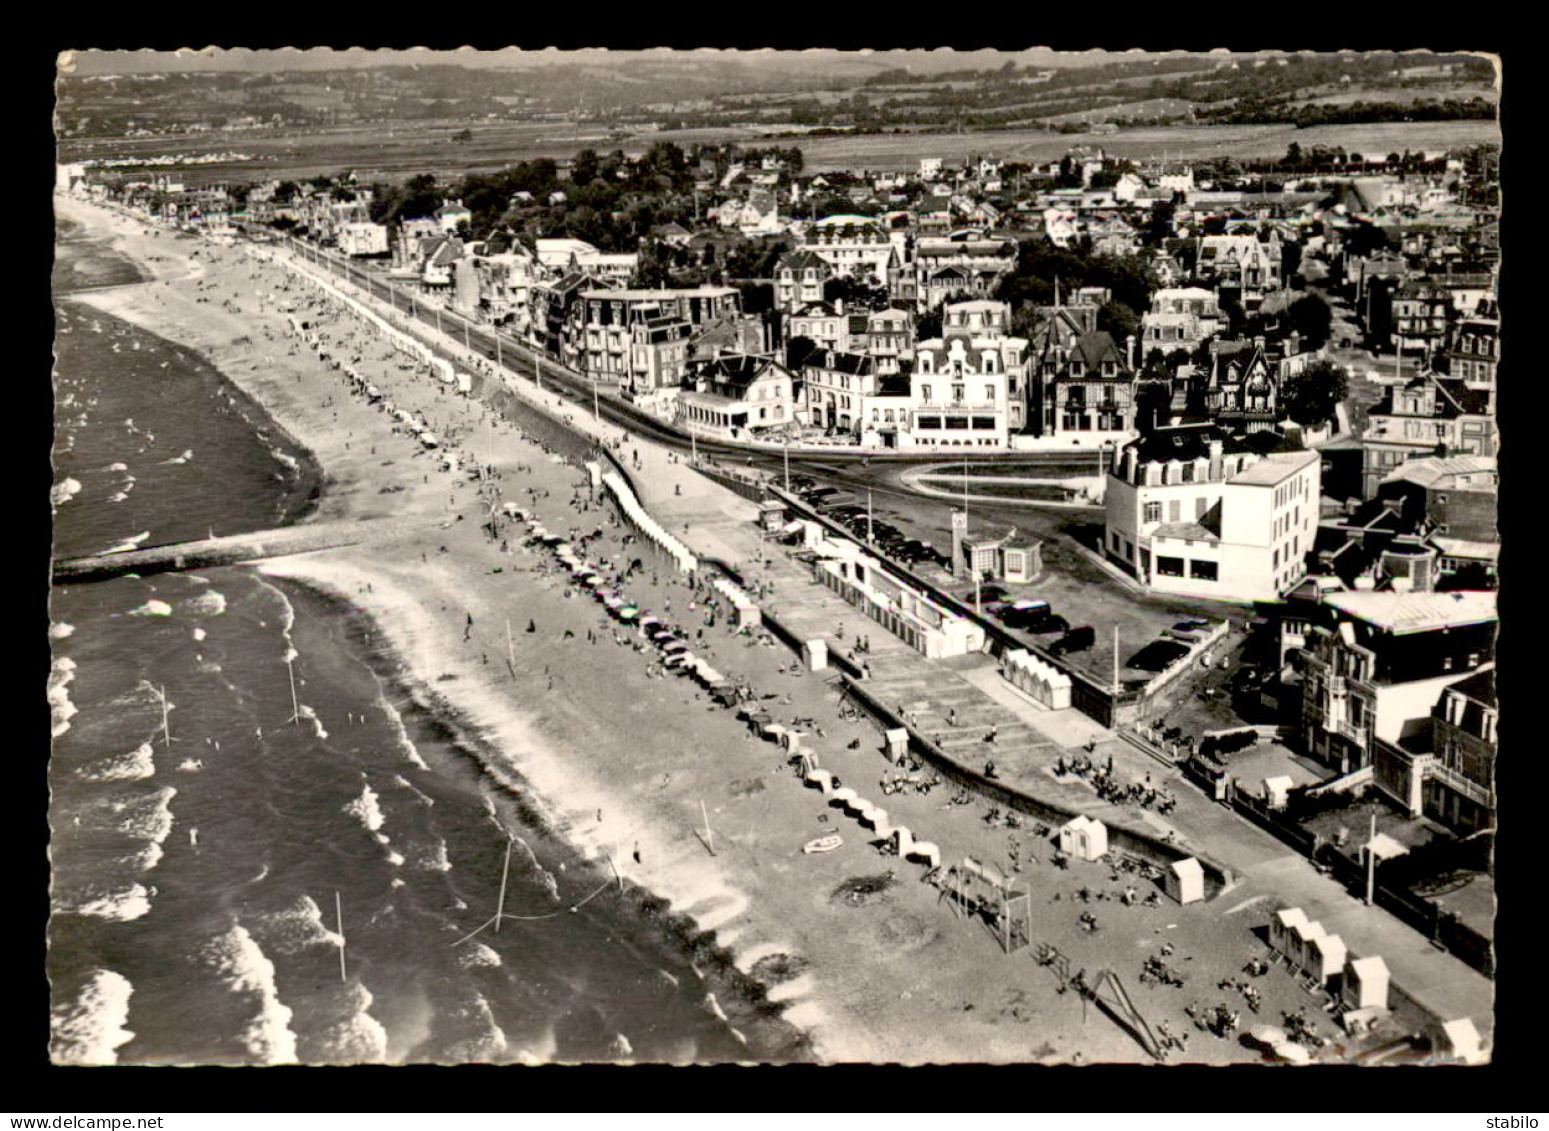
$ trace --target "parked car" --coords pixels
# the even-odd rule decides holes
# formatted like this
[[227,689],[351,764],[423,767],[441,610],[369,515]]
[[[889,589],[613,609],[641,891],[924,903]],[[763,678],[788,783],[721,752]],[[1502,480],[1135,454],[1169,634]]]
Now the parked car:
[[1049,648],[1052,654],[1061,655],[1085,650],[1094,646],[1096,637],[1095,630],[1092,626],[1082,626],[1068,631]]
[[1164,635],[1188,643],[1194,643],[1207,637],[1214,627],[1210,621],[1196,618],[1178,622],[1165,631]]
[[1070,631],[1069,622],[1064,618],[1056,614],[1046,613],[1033,617],[1019,626],[1025,631],[1035,635],[1043,635],[1055,633],[1062,633]]
[[1150,642],[1129,658],[1127,666],[1139,670],[1157,673],[1163,672],[1174,666],[1188,655],[1189,647],[1175,640],[1161,639]]

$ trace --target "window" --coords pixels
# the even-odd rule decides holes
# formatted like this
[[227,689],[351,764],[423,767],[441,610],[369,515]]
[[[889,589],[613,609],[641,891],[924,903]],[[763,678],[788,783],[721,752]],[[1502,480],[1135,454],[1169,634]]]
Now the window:
[[1189,564],[1189,573],[1190,577],[1201,580],[1214,581],[1218,580],[1218,563],[1211,561],[1191,560]]
[[1179,500],[1174,499],[1168,501],[1168,521],[1174,523],[1179,522],[1181,505]]
[[922,385],[922,399],[929,404],[932,398],[931,385]]
[[1143,521],[1147,523],[1160,522],[1162,509],[1160,501],[1150,501],[1143,504]]
[[1198,521],[1204,518],[1209,508],[1209,500],[1205,497],[1197,497],[1195,500],[1195,520]]
[[1184,576],[1184,562],[1183,558],[1159,556],[1156,560],[1157,566],[1157,573],[1163,576],[1178,577]]

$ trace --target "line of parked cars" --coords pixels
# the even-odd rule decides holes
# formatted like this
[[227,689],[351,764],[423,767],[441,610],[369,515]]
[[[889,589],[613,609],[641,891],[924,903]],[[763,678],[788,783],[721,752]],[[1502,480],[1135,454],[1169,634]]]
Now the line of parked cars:
[[946,566],[950,564],[949,559],[928,542],[912,537],[886,520],[873,518],[868,525],[867,508],[857,503],[853,494],[834,487],[821,487],[807,476],[792,477],[792,490],[863,542],[869,537],[890,558],[910,564],[925,562]]
[[[1048,602],[1040,599],[1028,598],[1004,601],[1005,592],[995,587],[994,591],[998,598],[988,611],[1008,627],[1035,635],[1062,634],[1049,647],[1050,653],[1058,655],[1087,650],[1095,644],[1095,629],[1090,626],[1071,627],[1067,619],[1053,612]],[[981,600],[985,591],[981,586]]]

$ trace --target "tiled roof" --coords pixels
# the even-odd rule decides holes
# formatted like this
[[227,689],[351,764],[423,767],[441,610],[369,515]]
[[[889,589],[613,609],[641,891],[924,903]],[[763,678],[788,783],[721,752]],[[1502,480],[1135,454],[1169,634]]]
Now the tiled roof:
[[1158,538],[1184,539],[1215,542],[1219,540],[1219,535],[1196,522],[1164,523],[1153,530],[1152,536]]
[[[1407,481],[1423,487],[1434,487],[1456,475],[1495,471],[1498,465],[1496,458],[1469,455],[1439,458],[1429,458],[1407,461],[1384,478],[1383,482]],[[1486,489],[1482,484],[1475,489]]]

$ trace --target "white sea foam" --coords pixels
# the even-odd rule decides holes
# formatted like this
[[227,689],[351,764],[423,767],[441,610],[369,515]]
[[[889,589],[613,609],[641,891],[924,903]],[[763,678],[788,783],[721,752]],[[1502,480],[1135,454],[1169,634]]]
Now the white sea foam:
[[115,503],[125,501],[128,497],[126,492],[121,491],[109,496],[107,501]]
[[127,471],[127,464],[120,462],[116,462],[109,465],[102,470],[113,472],[123,472]]
[[191,773],[198,772],[203,769],[203,765],[202,760],[191,758],[186,758],[177,767],[178,771]]
[[502,1029],[496,1024],[488,1002],[480,995],[475,995],[471,1003],[454,1011],[454,1016],[458,1021],[468,1021],[477,1033],[457,1043],[445,1054],[447,1059],[461,1063],[488,1063],[498,1061],[505,1056],[508,1046],[507,1039]]
[[144,604],[128,611],[125,615],[134,616],[170,616],[173,610],[171,605],[158,599],[151,599]]
[[197,627],[192,630],[192,637],[197,642],[201,642],[206,639],[207,634],[205,629]]
[[344,939],[325,925],[321,909],[317,902],[309,896],[302,896],[281,911],[263,916],[261,932],[266,943],[279,954],[291,955],[316,946],[338,947]]
[[331,1063],[383,1063],[387,1054],[387,1034],[384,1026],[368,1012],[375,999],[363,985],[355,983],[348,987],[348,1004],[352,1011],[349,1017],[324,1031],[321,1039],[327,1051],[327,1060]]
[[227,605],[227,600],[223,594],[213,589],[208,589],[197,597],[184,603],[185,610],[200,616],[218,616],[225,612]]
[[421,769],[429,769],[409,737],[400,714],[384,696],[380,694],[375,702],[383,711],[394,730],[400,748],[412,764]]
[[56,738],[68,731],[70,726],[69,720],[77,713],[77,709],[69,699],[68,686],[73,679],[76,664],[66,656],[54,661],[47,683],[46,697],[51,709],[52,727],[52,736]]
[[118,830],[136,839],[151,841],[158,844],[162,843],[169,834],[174,823],[174,818],[170,808],[171,799],[176,796],[177,790],[170,786],[164,786],[149,795],[117,800],[108,803],[110,810],[121,819],[117,824]]
[[89,974],[75,1002],[57,1004],[52,1012],[50,1049],[51,1059],[55,1064],[76,1065],[110,1065],[117,1063],[117,1049],[134,1038],[135,1034],[125,1028],[133,987],[129,980],[112,970],[96,969]]
[[143,885],[136,883],[124,889],[114,891],[99,897],[82,901],[69,908],[77,914],[119,922],[130,921],[141,917],[151,910],[150,891]]
[[433,807],[435,803],[433,799],[418,789],[411,783],[400,775],[395,775],[394,782],[412,794],[420,800],[428,807]]
[[145,743],[129,753],[99,760],[76,770],[76,775],[88,781],[101,782],[142,780],[154,775],[153,748],[149,743]]
[[502,960],[499,954],[491,948],[476,941],[470,941],[461,948],[462,952],[459,958],[459,964],[465,968],[490,968],[502,966]]
[[162,461],[162,465],[179,465],[186,464],[193,456],[193,451],[191,449],[183,451],[179,456]]
[[378,832],[382,826],[384,818],[378,804],[378,796],[367,783],[363,788],[361,795],[343,806],[343,811],[359,819],[367,830],[374,833]]
[[49,632],[50,639],[57,640],[68,638],[75,632],[74,626],[64,622],[59,622],[51,625]]
[[149,537],[149,530],[116,543],[101,553],[108,554],[126,552],[135,549]]
[[312,722],[316,737],[320,740],[326,740],[329,736],[322,724],[315,710],[310,705],[302,704],[299,708],[299,716]]
[[296,1037],[288,1028],[294,1012],[279,1000],[275,978],[275,967],[246,929],[238,923],[211,942],[202,953],[205,961],[225,978],[229,988],[236,992],[256,996],[258,1008],[257,1015],[242,1029],[241,1038],[246,1049],[260,1064],[287,1064],[296,1062]]
[[300,468],[299,461],[287,453],[276,448],[271,448],[270,452],[276,460],[284,464],[292,471],[299,472]]
[[415,867],[421,870],[446,873],[452,869],[452,865],[448,858],[445,842],[438,839],[432,846],[421,852],[415,862]]
[[68,501],[81,490],[82,484],[76,479],[67,477],[51,489],[50,498],[53,505],[57,507]]
[[159,843],[153,841],[147,843],[136,852],[126,857],[122,858],[123,862],[134,866],[142,873],[148,872],[155,869],[162,859],[164,852]]

